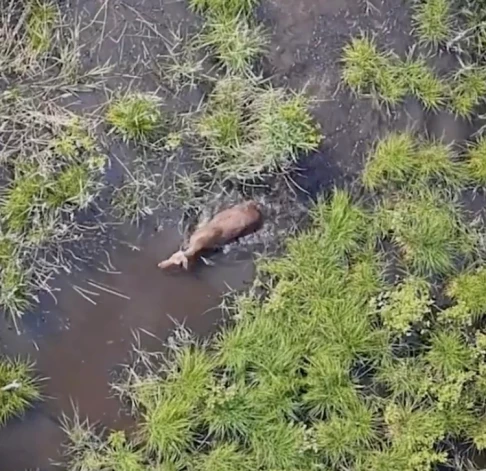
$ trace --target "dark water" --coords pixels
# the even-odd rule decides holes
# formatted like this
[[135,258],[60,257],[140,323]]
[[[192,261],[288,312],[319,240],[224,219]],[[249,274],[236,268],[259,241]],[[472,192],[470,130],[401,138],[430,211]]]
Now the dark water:
[[[50,469],[49,461],[59,459],[60,444],[63,438],[57,420],[60,414],[72,412],[72,403],[77,405],[81,414],[108,427],[125,428],[131,426],[131,419],[120,412],[120,403],[111,396],[109,385],[113,369],[128,359],[134,331],[143,329],[162,339],[167,338],[174,326],[173,319],[181,322],[201,336],[213,331],[221,314],[218,308],[221,294],[230,288],[243,289],[245,281],[253,278],[253,264],[247,253],[236,247],[226,255],[218,254],[213,259],[215,266],[200,265],[191,273],[164,273],[156,267],[157,262],[178,248],[181,238],[176,229],[143,236],[137,244],[120,245],[110,252],[110,259],[117,273],[112,275],[92,268],[60,281],[57,306],[50,306],[49,312],[43,314],[45,322],[31,316],[25,322],[26,332],[19,336],[1,326],[1,350],[8,355],[28,354],[36,361],[39,374],[50,379],[45,382],[43,392],[48,398],[27,414],[23,420],[13,420],[0,433],[0,471],[20,471],[33,468]],[[92,301],[87,300],[74,290],[74,285],[98,294],[86,294]],[[142,337],[149,348],[156,348],[160,343],[148,335]],[[90,280],[122,295],[114,295],[93,286]]]

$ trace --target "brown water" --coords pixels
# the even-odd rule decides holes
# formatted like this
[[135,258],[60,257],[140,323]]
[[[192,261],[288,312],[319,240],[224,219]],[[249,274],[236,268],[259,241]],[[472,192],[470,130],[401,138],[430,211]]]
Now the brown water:
[[[125,428],[130,427],[131,419],[121,413],[119,401],[111,397],[109,385],[113,369],[127,360],[133,339],[133,331],[143,329],[162,339],[168,338],[176,319],[202,336],[213,330],[221,314],[218,308],[221,294],[231,288],[242,289],[245,281],[253,278],[253,265],[249,256],[237,247],[225,255],[219,254],[213,258],[214,266],[199,265],[194,272],[167,274],[158,269],[155,263],[179,247],[180,236],[175,229],[145,236],[136,244],[133,235],[131,244],[120,245],[111,251],[110,258],[117,273],[106,273],[94,268],[87,269],[76,275],[61,280],[57,303],[45,315],[45,323],[36,322],[39,318],[26,319],[26,332],[20,336],[1,328],[1,350],[9,355],[30,354],[36,361],[40,375],[50,378],[44,384],[44,392],[48,399],[26,415],[25,420],[13,420],[0,433],[0,471],[20,471],[33,468],[44,470],[54,469],[49,461],[59,459],[60,444],[63,439],[57,420],[62,412],[70,413],[73,403],[77,405],[81,414],[108,427]],[[90,279],[124,296],[109,294],[89,284]],[[74,290],[76,286],[97,294],[87,294],[91,301],[84,298]],[[160,343],[147,335],[143,337],[151,349]]]

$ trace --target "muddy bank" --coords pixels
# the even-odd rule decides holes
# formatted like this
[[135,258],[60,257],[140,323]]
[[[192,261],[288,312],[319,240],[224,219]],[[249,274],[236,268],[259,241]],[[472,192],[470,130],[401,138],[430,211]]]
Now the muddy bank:
[[[182,323],[200,335],[205,335],[212,331],[221,316],[220,308],[221,294],[231,289],[243,289],[253,276],[253,265],[250,253],[241,246],[235,246],[226,254],[220,253],[213,257],[214,267],[200,263],[192,273],[165,274],[155,264],[178,248],[181,238],[177,229],[167,229],[159,233],[149,229],[140,236],[133,230],[119,234],[127,242],[109,251],[109,261],[105,260],[112,273],[107,273],[91,267],[78,274],[61,279],[58,284],[57,305],[52,302],[45,303],[42,313],[34,313],[25,319],[25,332],[19,336],[1,326],[1,352],[8,355],[29,354],[37,363],[39,374],[47,378],[43,390],[47,400],[27,414],[23,420],[17,418],[0,431],[0,460],[2,471],[18,471],[31,468],[52,469],[49,461],[59,459],[60,445],[63,437],[58,420],[62,413],[69,413],[74,403],[82,415],[114,429],[131,427],[131,419],[120,412],[120,403],[112,398],[109,385],[115,367],[128,360],[128,353],[134,340],[133,332],[142,329],[165,341],[174,327],[174,322]],[[161,343],[151,336],[142,334],[144,345],[156,349]],[[110,294],[106,290],[118,293]]]

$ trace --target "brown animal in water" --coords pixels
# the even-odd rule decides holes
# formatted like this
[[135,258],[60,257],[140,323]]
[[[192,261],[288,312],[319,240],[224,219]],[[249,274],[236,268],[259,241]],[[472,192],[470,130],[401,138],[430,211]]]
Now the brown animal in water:
[[174,253],[170,258],[159,263],[158,266],[163,269],[175,266],[183,266],[187,271],[190,260],[198,256],[202,251],[216,248],[257,231],[262,227],[263,221],[263,216],[259,206],[255,201],[248,201],[222,211],[218,214],[206,224],[196,230],[190,238],[188,248]]

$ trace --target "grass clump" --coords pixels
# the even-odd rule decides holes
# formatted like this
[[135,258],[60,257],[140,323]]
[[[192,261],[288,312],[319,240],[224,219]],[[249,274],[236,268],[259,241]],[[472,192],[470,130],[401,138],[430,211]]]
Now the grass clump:
[[424,280],[417,278],[410,277],[405,280],[390,292],[386,294],[384,307],[380,311],[380,316],[385,326],[392,331],[403,334],[407,332],[413,325],[423,320],[426,315],[430,313],[430,307],[432,303],[429,294],[429,284]]
[[472,320],[478,320],[482,315],[486,313],[486,297],[483,288],[486,281],[486,268],[480,268],[474,272],[466,273],[462,273],[458,275],[450,281],[447,287],[447,295],[457,302],[456,308]]
[[192,9],[198,12],[205,13],[209,16],[224,16],[229,18],[233,18],[244,15],[249,15],[258,4],[258,0],[190,0],[189,4]]
[[449,106],[451,110],[455,115],[463,118],[467,118],[471,117],[476,107],[482,103],[486,94],[486,69],[482,67],[468,67],[462,69],[454,75],[451,85]]
[[450,38],[452,30],[452,16],[450,10],[450,4],[449,0],[419,0],[415,7],[415,13],[413,17],[415,30],[417,34],[423,42],[429,43],[436,46],[445,42]]
[[4,425],[9,418],[23,414],[31,405],[35,401],[40,399],[40,393],[37,379],[33,375],[33,364],[19,359],[10,359],[5,357],[0,359],[0,426]]
[[363,182],[368,189],[375,190],[390,183],[402,186],[412,186],[418,183],[443,183],[455,187],[466,181],[466,173],[462,164],[458,162],[451,146],[438,141],[417,141],[409,131],[390,134],[376,143],[375,147],[367,161],[363,175]]
[[468,175],[472,181],[479,185],[486,185],[486,138],[480,137],[477,142],[470,146],[467,152],[466,159],[466,168]]
[[424,58],[413,59],[409,58],[403,66],[402,72],[407,82],[407,86],[411,94],[420,101],[426,110],[437,111],[440,107],[444,106],[447,94],[446,85],[433,71],[428,65]]
[[308,111],[308,100],[301,94],[290,95],[284,89],[258,89],[242,78],[227,78],[217,83],[197,124],[197,130],[200,137],[204,139],[206,146],[203,158],[207,165],[221,173],[224,177],[241,179],[252,178],[263,174],[286,170],[289,165],[297,160],[300,153],[306,153],[316,149],[320,142],[320,135]]
[[46,52],[50,50],[53,28],[56,20],[59,14],[57,6],[53,1],[47,0],[32,0],[30,7],[26,28],[28,42],[31,49],[38,54]]
[[159,100],[153,95],[137,93],[129,93],[117,99],[109,105],[106,116],[106,120],[115,132],[119,134],[126,140],[132,140],[145,142],[154,138],[161,129],[163,125],[163,118],[159,107],[160,105]]
[[403,132],[405,133],[394,133],[390,134],[385,138],[378,141],[373,152],[367,162],[365,168],[363,175],[363,181],[366,187],[370,189],[375,189],[390,181],[400,183],[407,182],[410,177],[410,174],[414,172],[417,166],[416,155],[417,146],[414,138],[411,133]]
[[201,38],[202,46],[207,47],[213,50],[217,59],[228,71],[236,73],[242,73],[251,69],[252,64],[257,57],[261,55],[267,42],[266,36],[261,26],[252,26],[246,19],[239,16],[237,17],[215,16],[217,17],[211,17],[206,25],[206,29]]
[[343,66],[342,76],[345,83],[356,93],[362,93],[367,91],[376,83],[378,71],[382,70],[386,64],[386,57],[383,53],[379,51],[374,39],[366,36],[358,38],[353,38],[349,44],[344,47],[342,60]]
[[432,334],[430,349],[427,354],[427,361],[432,366],[433,370],[445,377],[466,371],[474,366],[475,357],[474,352],[467,344],[461,332],[454,330],[446,329],[437,331]]
[[464,224],[459,217],[457,208],[447,198],[443,193],[421,187],[410,195],[402,195],[400,199],[392,204],[392,208],[384,211],[382,217],[382,221],[385,232],[390,233],[393,241],[400,247],[406,263],[417,273],[426,275],[437,274],[444,275],[454,270],[457,261],[462,258],[471,256],[474,249],[475,241],[474,235]]

